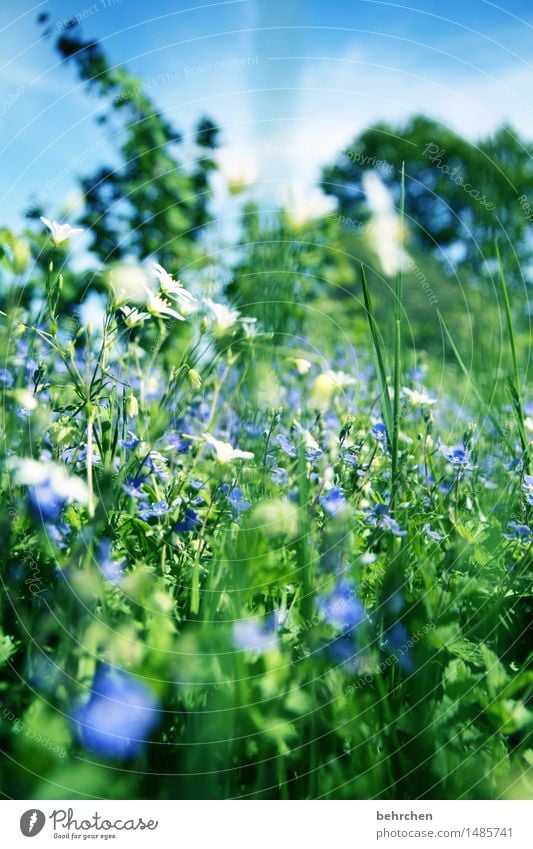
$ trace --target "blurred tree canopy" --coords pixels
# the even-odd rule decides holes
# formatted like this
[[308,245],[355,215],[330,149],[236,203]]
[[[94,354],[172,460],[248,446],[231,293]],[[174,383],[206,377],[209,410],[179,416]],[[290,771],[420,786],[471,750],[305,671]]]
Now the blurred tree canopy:
[[374,168],[399,202],[401,164],[405,161],[406,183],[405,209],[410,233],[410,244],[435,254],[450,270],[464,267],[478,274],[486,272],[485,259],[494,257],[494,239],[498,240],[509,276],[519,279],[521,271],[532,258],[531,221],[531,203],[533,195],[533,145],[521,138],[513,128],[506,126],[475,144],[433,119],[421,115],[410,118],[403,126],[380,122],[360,133],[334,163],[323,170],[322,189],[337,199],[340,213],[356,220],[366,220],[369,214],[362,186],[362,174]]
[[[178,147],[183,144],[183,137],[161,112],[147,94],[143,83],[121,67],[113,67],[108,61],[99,43],[82,37],[78,23],[73,19],[62,29],[55,42],[56,49],[63,58],[75,66],[78,76],[108,107],[97,117],[98,123],[110,125],[109,135],[117,144],[118,164],[104,164],[80,181],[85,200],[85,210],[79,223],[91,231],[91,249],[105,262],[133,255],[140,259],[155,253],[163,264],[182,265],[204,227],[209,223],[208,202],[210,197],[209,174],[216,166],[212,154],[218,143],[218,127],[208,118],[202,118],[196,128],[190,167],[186,168],[178,156]],[[48,15],[44,14],[38,19],[49,37],[52,33]]]

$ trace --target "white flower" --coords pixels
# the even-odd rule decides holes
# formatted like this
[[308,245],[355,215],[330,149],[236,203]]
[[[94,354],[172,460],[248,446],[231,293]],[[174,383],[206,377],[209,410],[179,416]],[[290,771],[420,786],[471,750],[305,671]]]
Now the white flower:
[[149,318],[149,313],[139,311],[138,309],[133,307],[124,306],[120,308],[124,318],[124,322],[128,328],[133,328],[142,324],[145,320]]
[[303,189],[299,184],[294,184],[284,189],[283,203],[286,214],[290,222],[295,229],[300,229],[313,220],[321,218],[328,214],[335,208],[336,204],[334,199],[326,196],[316,187],[307,189]]
[[398,270],[408,268],[410,263],[410,257],[401,245],[402,231],[402,223],[395,210],[392,196],[380,177],[374,172],[367,171],[363,174],[362,183],[368,205],[372,213],[372,217],[367,232],[370,237],[373,249],[377,255],[383,272],[388,276],[394,276]]
[[159,295],[154,294],[148,287],[146,290],[146,308],[150,314],[159,318],[170,317],[182,321],[186,320],[183,316],[173,309],[169,301]]
[[28,486],[38,486],[46,483],[57,497],[66,501],[76,501],[83,504],[88,503],[88,490],[84,481],[79,478],[69,476],[64,466],[51,461],[39,461],[28,458],[14,458],[10,464],[14,471],[17,483]]
[[20,388],[20,389],[15,390],[14,396],[17,403],[26,411],[31,412],[38,408],[38,403],[37,398],[27,389]]
[[163,294],[174,298],[178,303],[179,309],[183,315],[188,315],[196,311],[198,305],[196,300],[193,295],[184,288],[179,281],[175,281],[171,275],[158,263],[154,263],[154,271],[159,281],[161,290]]
[[406,387],[402,388],[403,394],[408,397],[410,401],[413,406],[431,406],[437,403],[437,399],[431,397],[424,393],[417,390],[412,390]]
[[255,182],[258,175],[257,167],[254,162],[241,153],[225,149],[218,152],[219,169],[226,182],[227,187],[230,194],[239,194]]
[[327,370],[316,377],[312,384],[309,401],[312,407],[323,410],[327,409],[335,392],[348,386],[355,385],[356,379],[341,371]]
[[149,288],[150,279],[145,269],[139,266],[128,263],[117,263],[109,272],[107,279],[114,296],[115,305],[123,304],[132,302],[139,303],[146,301],[146,293]]
[[213,328],[216,333],[223,334],[238,322],[240,316],[240,312],[223,304],[217,303],[209,298],[204,298],[204,303],[213,322]]
[[202,436],[206,443],[213,447],[215,451],[217,460],[223,464],[230,462],[236,459],[253,459],[254,455],[253,453],[234,448],[230,443],[218,440],[209,433],[203,433]]
[[83,228],[75,228],[68,224],[60,224],[54,220],[50,220],[41,216],[41,220],[50,231],[52,235],[52,239],[55,244],[58,245],[65,241],[75,234],[84,232]]
[[295,365],[296,369],[301,376],[307,374],[311,367],[311,362],[303,358],[291,358],[292,363]]

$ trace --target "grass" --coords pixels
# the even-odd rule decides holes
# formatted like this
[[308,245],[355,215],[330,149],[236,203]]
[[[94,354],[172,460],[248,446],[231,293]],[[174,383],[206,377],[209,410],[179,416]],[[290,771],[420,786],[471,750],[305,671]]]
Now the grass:
[[[101,326],[73,325],[73,304],[65,300],[59,274],[73,275],[59,253],[52,267],[34,274],[32,301],[21,307],[7,297],[0,332],[4,390],[1,524],[5,547],[2,577],[0,735],[10,759],[2,777],[2,791],[17,798],[515,798],[530,795],[532,677],[526,634],[530,622],[531,490],[527,470],[531,411],[521,389],[519,357],[524,341],[513,326],[512,309],[503,272],[501,284],[508,329],[512,410],[489,408],[442,314],[438,317],[459,372],[450,365],[438,388],[431,385],[437,364],[430,358],[428,376],[412,371],[402,323],[404,280],[396,279],[393,338],[378,324],[364,264],[361,268],[362,295],[357,333],[328,337],[327,314],[320,314],[321,274],[317,266],[310,301],[274,307],[275,286],[255,326],[239,315],[220,327],[201,299],[206,293],[193,274],[183,275],[198,304],[184,322],[162,313],[134,320],[108,292]],[[487,362],[482,384],[503,382]],[[275,265],[275,240],[268,236],[268,256]],[[464,379],[465,402],[457,404],[459,379]],[[279,256],[286,257],[288,232],[285,226]],[[231,283],[235,298],[239,291],[238,267]],[[292,333],[283,335],[283,311]],[[311,309],[303,328],[302,308]]]

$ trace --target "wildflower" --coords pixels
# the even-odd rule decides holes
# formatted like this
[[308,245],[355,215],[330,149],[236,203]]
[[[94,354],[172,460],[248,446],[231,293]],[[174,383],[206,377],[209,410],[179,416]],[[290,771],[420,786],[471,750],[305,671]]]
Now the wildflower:
[[6,388],[11,388],[14,383],[14,379],[10,371],[2,367],[0,370],[0,385]]
[[191,387],[196,390],[200,388],[202,384],[202,379],[199,373],[194,369],[189,369],[187,373],[187,379]]
[[85,482],[76,477],[70,477],[62,465],[49,461],[37,461],[29,458],[21,459],[17,458],[12,463],[17,483],[28,487],[28,494],[30,506],[37,516],[44,521],[52,522],[58,519],[63,508],[67,502],[76,501],[82,504],[86,504],[88,500],[88,492]]
[[83,228],[75,228],[68,224],[60,224],[54,220],[50,220],[42,216],[40,219],[51,232],[54,244],[58,245],[67,240],[73,235],[84,232]]
[[183,533],[195,530],[202,524],[198,514],[191,508],[187,508],[182,519],[173,526],[173,531],[177,533]]
[[460,444],[455,447],[452,447],[442,444],[438,446],[440,452],[454,468],[469,470],[473,470],[474,466],[472,465],[470,452],[465,448],[463,444]]
[[204,303],[207,308],[209,314],[212,321],[213,329],[216,335],[222,335],[237,323],[241,315],[239,311],[231,308],[223,304],[217,303],[209,298],[205,298]]
[[103,539],[99,544],[97,550],[97,560],[99,568],[106,579],[112,584],[119,585],[122,581],[125,562],[118,562],[113,558],[111,541],[108,539]]
[[312,461],[318,458],[323,453],[314,437],[312,435],[309,430],[302,427],[296,420],[294,424],[304,442],[306,453],[306,458],[308,461]]
[[331,516],[335,516],[344,511],[347,505],[344,495],[340,487],[333,487],[327,494],[320,496],[319,500],[321,505],[325,511],[327,513]]
[[139,413],[139,405],[137,399],[134,395],[129,395],[125,402],[125,406],[126,414],[131,417],[136,417]]
[[426,523],[423,529],[426,535],[430,538],[435,541],[442,541],[444,538],[438,531],[432,530],[430,524]]
[[149,289],[150,279],[145,269],[137,265],[130,263],[117,263],[110,270],[107,276],[107,282],[113,294],[113,298],[115,307],[120,307],[130,302],[141,303],[146,300],[146,294]]
[[38,406],[37,397],[28,390],[20,388],[14,391],[14,397],[17,404],[24,410],[28,412],[33,412]]
[[239,194],[244,191],[257,180],[258,172],[257,167],[253,161],[247,158],[240,152],[227,149],[223,149],[218,152],[218,160],[220,172],[226,183],[229,193],[233,195]]
[[526,498],[529,504],[533,505],[533,475],[524,475],[523,485],[524,491],[525,489]]
[[152,503],[150,505],[142,504],[139,507],[139,515],[146,520],[152,517],[161,517],[167,515],[170,509],[167,501],[164,500]]
[[504,538],[511,541],[528,542],[532,539],[532,533],[530,528],[526,525],[517,523],[513,521],[509,521],[508,526],[511,530],[511,532],[507,534],[503,534]]
[[182,286],[179,281],[175,281],[171,275],[158,263],[154,263],[154,271],[159,281],[161,292],[165,295],[174,298],[178,304],[180,310],[183,315],[188,315],[196,311],[198,304],[196,298]]
[[145,493],[142,488],[143,483],[142,479],[138,478],[131,479],[127,479],[125,483],[122,486],[122,490],[127,494],[132,497],[137,498],[144,497]]
[[287,436],[283,434],[276,435],[276,440],[281,450],[288,456],[295,459],[297,453],[295,447],[291,441],[289,440]]
[[356,596],[353,586],[340,578],[332,591],[328,596],[320,595],[317,600],[317,608],[329,624],[338,629],[344,631],[352,630],[361,624],[365,617],[365,611],[363,606]]
[[253,459],[254,455],[252,452],[244,451],[233,447],[230,443],[218,440],[209,433],[203,433],[202,436],[206,443],[210,445],[214,449],[217,461],[223,464],[239,459]]
[[406,387],[402,389],[403,394],[408,397],[410,401],[413,406],[431,406],[437,403],[437,399],[431,397],[425,393],[417,390],[413,390]]
[[379,527],[389,530],[394,536],[399,537],[405,536],[407,532],[401,529],[397,521],[393,517],[386,515],[379,521]]
[[121,670],[103,664],[98,667],[92,684],[90,697],[85,704],[77,706],[72,715],[76,731],[82,745],[102,755],[114,758],[132,758],[142,749],[147,737],[159,719],[159,709],[158,702],[153,692],[145,685],[133,676]]
[[414,669],[414,664],[412,659],[410,650],[414,642],[410,638],[407,629],[403,623],[397,622],[386,631],[384,637],[384,647],[397,659],[400,666],[404,671],[409,672]]
[[325,195],[317,188],[304,189],[298,184],[294,183],[284,189],[283,196],[285,214],[290,224],[297,230],[303,229],[306,225],[330,213],[335,207],[335,202],[332,198]]
[[339,390],[356,383],[355,379],[341,371],[335,371],[329,370],[316,377],[311,388],[309,399],[311,406],[317,409],[326,410],[334,394]]
[[250,502],[243,497],[243,493],[241,487],[234,487],[231,489],[226,483],[222,488],[234,512],[238,513],[246,511],[250,506]]
[[158,294],[154,294],[151,289],[147,288],[146,291],[146,308],[151,315],[158,318],[173,318],[180,321],[184,321],[185,320],[184,316],[179,313],[173,308],[168,300]]
[[291,358],[291,360],[299,374],[303,376],[303,375],[307,374],[311,367],[311,362],[306,359],[302,358]]
[[263,654],[269,651],[276,649],[278,644],[278,637],[276,629],[276,617],[271,617],[265,622],[261,622],[256,619],[242,620],[235,623],[233,627],[233,641],[236,647],[241,650]]
[[288,482],[288,473],[284,468],[280,467],[273,467],[271,473],[271,480],[276,484],[280,486],[285,486]]
[[371,432],[372,435],[377,441],[386,443],[387,439],[387,433],[386,428],[384,424],[379,422],[372,427]]
[[127,306],[121,306],[120,310],[123,316],[125,324],[130,330],[143,324],[145,320],[150,318],[149,313],[140,311],[136,308]]
[[380,177],[374,172],[367,172],[363,174],[362,182],[368,205],[372,213],[370,224],[368,230],[371,240],[373,249],[377,255],[384,274],[388,276],[394,276],[398,270],[407,268],[409,264],[409,257],[401,245],[402,229],[402,223],[395,211],[392,196]]

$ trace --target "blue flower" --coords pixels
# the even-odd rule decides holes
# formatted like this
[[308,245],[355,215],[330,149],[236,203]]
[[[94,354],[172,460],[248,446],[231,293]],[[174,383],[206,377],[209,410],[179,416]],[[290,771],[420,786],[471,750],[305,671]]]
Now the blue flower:
[[275,438],[278,444],[282,451],[288,456],[292,458],[295,458],[297,454],[296,448],[284,434],[280,434]]
[[533,475],[525,475],[524,477],[523,486],[528,503],[533,506]]
[[250,502],[246,500],[243,496],[242,489],[238,487],[234,487],[227,495],[228,500],[236,513],[245,512],[250,506]]
[[426,523],[424,526],[424,531],[427,536],[432,539],[436,541],[442,541],[444,538],[438,531],[432,530],[430,524]]
[[343,511],[346,507],[346,501],[342,489],[339,487],[333,487],[327,494],[320,496],[319,501],[325,512],[332,516],[334,516]]
[[76,731],[82,745],[102,755],[114,758],[130,758],[135,756],[142,748],[147,738],[159,719],[159,708],[157,699],[151,690],[133,676],[119,669],[115,669],[106,665],[100,665],[96,672],[91,689],[89,700],[75,709],[73,716]]
[[511,529],[511,533],[503,534],[505,539],[510,540],[524,542],[529,542],[532,537],[531,529],[526,525],[517,523],[513,521],[509,521],[507,526]]
[[256,652],[263,654],[276,648],[278,643],[277,630],[277,622],[275,617],[271,617],[265,622],[255,619],[241,620],[235,623],[233,627],[233,640],[236,647],[243,651]]
[[123,571],[126,564],[124,561],[118,562],[113,558],[111,541],[105,537],[100,543],[97,549],[97,560],[99,568],[106,579],[111,583],[117,585],[121,583],[123,576]]
[[387,440],[387,433],[386,428],[384,424],[378,421],[371,429],[371,433],[377,441],[382,442],[386,444]]
[[379,526],[386,529],[390,531],[394,536],[399,537],[405,536],[407,532],[401,529],[397,521],[392,517],[386,514],[379,523]]
[[414,664],[411,655],[410,638],[407,629],[403,623],[397,622],[390,628],[386,632],[384,636],[384,645],[389,652],[398,660],[400,667],[407,672],[414,670]]
[[357,627],[365,619],[365,609],[355,594],[354,588],[347,582],[339,579],[330,595],[326,596],[322,595],[317,598],[317,608],[329,624],[342,631],[347,631]]
[[0,384],[6,388],[11,388],[14,383],[14,379],[10,371],[2,367],[0,370]]
[[163,501],[153,503],[149,505],[144,503],[139,505],[139,515],[146,520],[152,517],[161,517],[167,515],[169,511],[169,507],[168,502],[163,500]]
[[122,486],[122,490],[127,494],[132,497],[137,498],[143,497],[147,494],[142,490],[143,479],[139,478],[134,478],[132,479],[127,479],[125,483]]
[[201,521],[197,513],[192,508],[187,508],[182,519],[173,526],[173,531],[177,533],[183,533],[195,530],[201,525]]
[[471,457],[470,453],[462,443],[452,447],[442,444],[438,447],[440,452],[454,468],[469,470],[473,470],[474,467],[471,462]]
[[132,432],[128,430],[127,438],[119,440],[120,445],[128,450],[132,450],[136,448],[140,441],[138,437]]
[[271,480],[276,484],[280,486],[285,486],[288,482],[288,473],[284,468],[280,467],[273,467],[271,475]]

